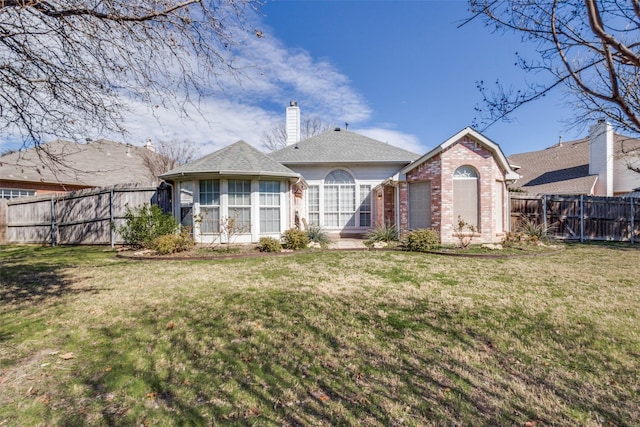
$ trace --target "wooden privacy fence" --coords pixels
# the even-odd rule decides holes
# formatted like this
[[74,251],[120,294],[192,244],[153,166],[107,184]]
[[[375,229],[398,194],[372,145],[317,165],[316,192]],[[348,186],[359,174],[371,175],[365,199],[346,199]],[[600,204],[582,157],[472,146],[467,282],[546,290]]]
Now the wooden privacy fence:
[[83,190],[49,196],[40,196],[0,201],[0,242],[13,243],[66,244],[111,244],[123,243],[120,237],[115,231],[123,224],[127,208],[138,208],[145,204],[157,204],[166,200],[169,190],[164,188],[129,186],[117,186],[109,188]]
[[511,229],[515,232],[523,217],[537,224],[544,225],[549,236],[559,239],[586,241],[594,240],[627,241],[634,243],[640,242],[640,198],[628,197],[609,197],[546,195],[540,196],[511,194]]

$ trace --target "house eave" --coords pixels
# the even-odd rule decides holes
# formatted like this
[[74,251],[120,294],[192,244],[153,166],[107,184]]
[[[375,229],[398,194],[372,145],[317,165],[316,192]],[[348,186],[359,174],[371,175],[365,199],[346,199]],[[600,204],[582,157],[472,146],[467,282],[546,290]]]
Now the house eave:
[[167,174],[160,175],[159,177],[166,180],[173,180],[184,177],[194,177],[206,175],[231,176],[265,177],[297,179],[301,177],[300,174],[292,173],[283,173],[264,171],[250,171],[228,170],[224,170],[220,171],[196,171]]

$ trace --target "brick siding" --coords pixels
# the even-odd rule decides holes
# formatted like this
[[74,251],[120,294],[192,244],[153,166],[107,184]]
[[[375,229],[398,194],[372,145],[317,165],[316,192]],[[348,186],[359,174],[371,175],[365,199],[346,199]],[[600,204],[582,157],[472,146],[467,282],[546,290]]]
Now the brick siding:
[[[438,231],[444,244],[456,243],[457,239],[454,235],[453,200],[453,175],[456,169],[465,165],[471,166],[477,170],[479,175],[479,186],[478,190],[479,204],[479,220],[478,235],[474,238],[474,242],[495,242],[502,239],[501,230],[496,230],[495,224],[497,215],[495,198],[499,197],[504,201],[503,195],[497,194],[495,181],[504,182],[504,174],[493,156],[492,152],[470,137],[465,136],[438,154],[411,170],[406,177],[406,182],[400,183],[400,216],[401,228],[404,234],[409,231],[408,183],[420,181],[431,181],[431,227]],[[506,204],[502,203],[504,211]]]

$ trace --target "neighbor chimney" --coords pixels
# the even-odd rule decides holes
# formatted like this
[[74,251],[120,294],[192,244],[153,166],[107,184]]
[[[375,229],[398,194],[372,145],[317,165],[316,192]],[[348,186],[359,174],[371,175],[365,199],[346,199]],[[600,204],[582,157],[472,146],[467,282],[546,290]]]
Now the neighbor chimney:
[[589,166],[589,174],[598,176],[594,189],[594,196],[613,196],[614,192],[613,186],[614,158],[614,134],[612,125],[603,120],[599,120],[598,123],[592,126],[589,131],[589,145],[590,149]]
[[152,141],[149,137],[146,142],[146,146],[144,147],[153,152],[155,152],[155,148],[152,143]]
[[300,110],[298,106],[296,101],[291,101],[289,106],[286,110],[286,123],[287,145],[291,145],[295,144],[300,141],[300,125]]

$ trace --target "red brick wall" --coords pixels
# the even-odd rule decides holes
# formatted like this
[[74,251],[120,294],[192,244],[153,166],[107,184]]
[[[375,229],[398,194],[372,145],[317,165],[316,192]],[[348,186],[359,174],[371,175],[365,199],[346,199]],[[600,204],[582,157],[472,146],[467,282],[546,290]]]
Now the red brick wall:
[[502,234],[497,232],[495,225],[497,212],[495,198],[502,196],[496,193],[496,181],[504,182],[504,174],[490,151],[470,137],[464,137],[459,141],[453,144],[439,154],[413,169],[407,174],[406,182],[400,183],[400,211],[401,227],[404,233],[408,231],[408,182],[431,180],[431,205],[432,213],[431,224],[440,234],[442,242],[446,244],[455,243],[458,239],[454,236],[453,199],[453,174],[458,167],[465,165],[472,166],[479,172],[479,234],[474,238],[474,242],[496,242],[501,240]]

